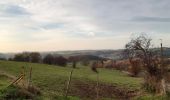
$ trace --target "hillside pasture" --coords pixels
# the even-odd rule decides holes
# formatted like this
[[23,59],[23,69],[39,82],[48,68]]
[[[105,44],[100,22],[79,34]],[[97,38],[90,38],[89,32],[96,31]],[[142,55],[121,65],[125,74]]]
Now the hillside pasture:
[[[40,89],[43,93],[43,98],[52,99],[52,100],[58,97],[58,96],[62,96],[65,94],[66,86],[70,72],[73,69],[70,67],[62,67],[53,65],[49,65],[32,63],[19,62],[5,61],[0,61],[0,70],[9,74],[17,77],[21,73],[22,67],[23,66],[25,66],[26,70],[27,79],[28,79],[29,71],[31,66],[33,68],[32,75],[32,80],[33,84],[40,88]],[[127,76],[126,74],[116,70],[102,69],[98,69],[99,73],[99,79],[100,83],[99,88],[102,90],[99,90],[101,94],[101,98],[113,98],[116,96],[114,95],[119,95],[132,96],[137,95],[133,93],[126,95],[121,93],[126,93],[137,91],[140,89],[142,80],[141,78],[136,78]],[[90,67],[79,65],[78,66],[75,70],[74,68],[73,77],[71,83],[71,87],[69,93],[70,97],[71,96],[89,99],[94,99],[96,95],[95,89],[96,87],[96,80],[97,74],[92,71],[91,71]],[[6,83],[7,84],[10,84],[10,82],[1,79],[0,84],[0,88],[4,87]],[[119,94],[115,94],[113,94],[117,92],[114,90],[120,91]]]

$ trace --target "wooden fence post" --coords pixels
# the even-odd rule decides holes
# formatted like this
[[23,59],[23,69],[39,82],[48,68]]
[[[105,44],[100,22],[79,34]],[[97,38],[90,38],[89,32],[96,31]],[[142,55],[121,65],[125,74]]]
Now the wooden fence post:
[[70,89],[70,85],[72,77],[73,71],[75,69],[72,69],[70,73],[69,80],[67,84],[66,92],[65,97],[69,96],[68,95],[69,89]]
[[99,73],[97,73],[97,85],[96,90],[97,100],[99,100]]
[[21,74],[23,75],[22,84],[24,86],[25,86],[25,82],[24,84],[25,79],[26,73],[25,74],[26,71],[24,66],[22,66],[22,70]]
[[29,77],[29,87],[31,85],[32,79],[32,67],[30,68]]

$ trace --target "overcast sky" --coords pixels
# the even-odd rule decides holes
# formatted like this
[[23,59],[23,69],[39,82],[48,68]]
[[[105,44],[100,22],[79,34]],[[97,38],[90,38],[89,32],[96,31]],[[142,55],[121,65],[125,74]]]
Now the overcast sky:
[[157,47],[159,44],[159,38],[163,39],[164,46],[170,46],[170,0],[0,0],[0,52],[8,52],[31,51],[47,51],[70,50],[93,49],[122,49],[129,39],[132,33],[139,33],[144,32],[149,34],[154,40]]

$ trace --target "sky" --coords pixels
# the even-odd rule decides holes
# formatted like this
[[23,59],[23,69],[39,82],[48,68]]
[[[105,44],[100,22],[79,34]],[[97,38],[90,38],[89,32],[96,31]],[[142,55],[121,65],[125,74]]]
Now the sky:
[[156,46],[159,46],[160,39],[163,39],[163,45],[169,47],[170,47],[170,11],[170,0],[0,0],[0,52],[10,52],[33,51],[49,51],[72,50],[82,50],[86,49],[90,50],[103,49],[120,49],[124,48],[125,44],[129,41],[131,34],[135,34],[146,33],[152,38]]

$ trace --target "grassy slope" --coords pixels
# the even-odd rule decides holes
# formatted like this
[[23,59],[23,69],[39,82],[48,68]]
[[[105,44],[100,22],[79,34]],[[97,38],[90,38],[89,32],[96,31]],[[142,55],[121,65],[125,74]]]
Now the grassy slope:
[[3,89],[8,86],[9,82],[10,82],[6,77],[0,76],[0,90]]
[[[21,66],[25,66],[28,73],[29,68],[32,67],[33,69],[33,83],[39,87],[40,87],[41,90],[43,90],[47,97],[51,97],[55,95],[62,95],[64,91],[63,90],[68,79],[69,74],[72,68],[66,67],[67,68],[50,65],[40,64],[36,64],[21,62],[20,62],[1,61],[0,62],[0,70],[16,76],[18,76],[21,71]],[[135,89],[140,87],[141,78],[134,78],[126,76],[125,74],[115,70],[111,70],[101,69],[99,71],[100,81],[104,83],[112,83],[117,85]],[[89,80],[90,81],[95,81],[96,79],[96,74],[93,72],[92,72],[90,68],[82,66],[79,66],[79,68],[75,69],[73,75],[73,80],[78,80],[85,81]],[[0,79],[0,83],[2,83],[2,82]]]

